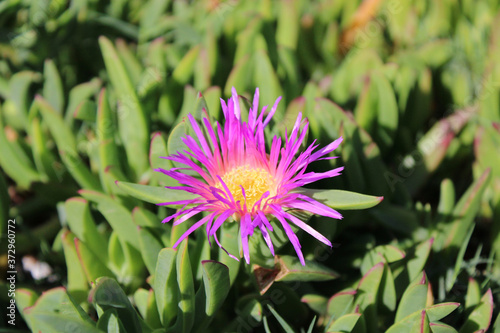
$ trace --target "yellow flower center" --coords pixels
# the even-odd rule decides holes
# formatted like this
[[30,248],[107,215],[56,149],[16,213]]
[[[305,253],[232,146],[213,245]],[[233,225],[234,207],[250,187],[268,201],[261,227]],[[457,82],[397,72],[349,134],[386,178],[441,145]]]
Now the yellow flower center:
[[[262,198],[262,195],[269,190],[270,194],[268,197],[275,195],[274,182],[271,175],[265,170],[261,168],[252,168],[247,165],[243,165],[233,169],[225,174],[221,177],[224,182],[231,193],[235,201],[241,201],[242,208],[246,198],[246,205],[248,210],[251,210],[255,203]],[[223,189],[222,184],[218,183],[217,188]],[[241,187],[243,187],[245,193],[244,197]]]

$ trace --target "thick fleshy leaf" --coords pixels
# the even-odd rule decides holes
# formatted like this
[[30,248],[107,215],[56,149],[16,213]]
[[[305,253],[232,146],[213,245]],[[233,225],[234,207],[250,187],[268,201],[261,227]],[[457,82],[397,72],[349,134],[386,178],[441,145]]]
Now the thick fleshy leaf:
[[396,309],[397,301],[396,286],[395,288],[394,276],[390,267],[386,262],[385,265],[384,275],[381,284],[381,291],[380,289],[381,297],[381,305],[385,306],[388,310],[393,311]]
[[221,106],[220,108],[221,88],[217,86],[212,86],[205,90],[203,94],[208,110],[207,110],[210,115],[213,119],[218,119],[219,117]]
[[[182,123],[188,120],[185,118],[190,114],[196,119],[201,120],[202,110],[205,106],[205,102],[202,96],[198,90],[187,84],[184,88],[184,97],[182,101],[182,106],[180,111],[177,117],[176,123],[180,125]],[[177,126],[168,134],[170,135],[169,140],[170,142],[170,136],[177,140],[179,145],[183,145],[185,148],[185,145],[180,139],[184,136],[181,125],[179,129],[182,131],[179,132],[175,129],[179,126]],[[191,129],[189,123],[186,123],[187,126],[183,129],[186,131],[186,135]],[[169,153],[172,154],[177,151],[171,151],[169,146]],[[178,151],[182,151],[184,148]]]
[[338,293],[332,296],[328,301],[327,314],[331,316],[335,320],[346,314],[354,312],[355,304],[355,298],[357,291],[353,289],[348,289],[350,290],[345,290]]
[[105,263],[100,260],[99,256],[95,253],[82,241],[77,238],[74,238],[74,242],[77,255],[86,277],[89,284],[94,282],[98,278],[103,276],[114,277],[114,275],[111,270],[107,267]]
[[441,323],[430,323],[430,325],[432,333],[458,333],[458,331],[451,326]]
[[68,171],[73,177],[78,184],[83,188],[91,190],[100,191],[101,187],[100,183],[97,177],[91,172],[82,159],[79,155],[70,152],[60,151],[60,155],[62,160]]
[[300,263],[299,259],[294,256],[277,256],[277,266],[279,271],[275,279],[277,281],[323,281],[335,279],[339,277],[339,274],[332,270],[318,263],[310,261],[304,266]]
[[203,283],[201,288],[196,292],[195,322],[193,330],[201,332],[205,331],[212,318],[223,303],[229,293],[229,289],[228,287],[230,283],[228,267],[216,261],[206,260],[201,262],[203,274]]
[[31,315],[31,319],[38,331],[41,332],[47,331],[48,332],[64,332],[70,330],[73,332],[79,332],[77,331],[92,333],[102,333],[102,331],[98,329],[92,324],[86,321],[66,316],[61,315],[58,313],[39,313]]
[[493,332],[496,333],[500,332],[500,314],[499,314],[496,319],[493,327]]
[[302,295],[301,302],[302,302],[306,304],[313,310],[317,313],[327,313],[328,298],[318,294],[307,294],[303,296]]
[[[157,132],[153,134],[151,141],[149,157],[150,165],[153,170],[160,168],[167,170],[173,168],[172,162],[162,157],[165,157],[169,155],[167,149],[167,142],[161,132]],[[163,184],[162,182],[167,176],[159,172],[154,172],[153,177],[158,183]]]
[[44,64],[44,77],[43,96],[48,102],[58,113],[62,115],[65,101],[63,88],[62,81],[56,66],[52,60],[47,59]]
[[162,327],[156,304],[155,294],[152,288],[147,290],[140,288],[134,293],[134,302],[137,307],[139,312],[141,316],[148,325],[153,328],[158,328]]
[[420,244],[416,247],[412,257],[408,261],[406,265],[408,273],[409,281],[414,281],[424,268],[425,264],[426,263],[430,253],[434,240],[433,238],[432,238]]
[[189,332],[194,325],[195,313],[195,299],[194,284],[191,265],[190,262],[188,252],[187,240],[184,240],[180,245],[177,253],[176,264],[177,282],[179,290],[179,297],[177,305],[177,319],[172,329],[175,332]]
[[110,333],[126,333],[125,327],[118,316],[116,309],[110,308],[105,311],[99,318],[97,324],[97,328],[103,331]]
[[[427,307],[424,309],[431,323],[435,322],[440,320],[449,314],[457,308],[461,304],[457,303],[442,303]],[[422,311],[417,311],[412,314],[393,324],[386,332],[387,333],[408,332],[412,329],[413,325],[421,319]]]
[[428,317],[425,310],[421,310],[421,315],[419,320],[415,322],[410,332],[411,333],[431,333],[431,329]]
[[[38,172],[46,178],[42,180],[61,181],[61,174],[59,174],[54,166],[58,163],[54,154],[51,150],[49,144],[50,140],[44,130],[40,117],[34,117],[31,121],[30,135],[33,142],[31,147],[32,147],[33,158]],[[33,107],[37,107],[34,104]]]
[[30,71],[25,70],[16,73],[9,79],[9,94],[8,99],[4,105],[6,109],[5,114],[7,123],[17,129],[25,128],[27,126],[28,122],[29,93],[30,87],[34,82],[38,82],[41,79],[40,74]]
[[24,316],[32,331],[51,332],[65,331],[70,327],[74,327],[83,331],[93,333],[100,331],[95,328],[95,324],[80,306],[69,296],[64,288],[60,287],[45,291],[37,300],[33,306],[24,309]]
[[79,184],[81,187],[96,190],[100,190],[101,186],[97,178],[89,169],[86,164],[77,153],[76,142],[75,137],[71,130],[64,122],[61,115],[57,113],[51,105],[45,100],[41,96],[37,96],[35,100],[43,117],[46,124],[47,124],[54,139],[62,159],[69,172]]
[[327,329],[328,332],[352,332],[352,331],[356,325],[362,314],[358,313],[353,313],[351,314],[347,314],[335,320]]
[[69,228],[76,236],[76,237],[85,242],[95,251],[95,253],[100,255],[103,262],[107,262],[107,239],[99,232],[91,214],[91,213],[88,201],[82,198],[74,197],[76,198],[71,198],[66,201],[64,206]]
[[140,62],[137,58],[137,55],[133,52],[133,47],[125,42],[126,41],[120,38],[115,41],[117,54],[118,54],[129,77],[133,86],[138,86],[143,68],[142,64]]
[[[253,72],[255,86],[260,86],[260,96],[262,105],[272,105],[277,97],[278,96],[283,96],[283,91],[278,78],[272,65],[268,55],[265,51],[259,50],[253,55],[255,63],[255,69]],[[280,103],[273,119],[277,122],[281,120],[284,108],[284,103]]]
[[196,60],[199,55],[200,51],[200,45],[195,45],[192,49],[188,51],[177,66],[172,74],[172,78],[180,85],[185,85],[189,81],[192,76],[194,72]]
[[464,333],[472,331],[485,330],[483,331],[487,331],[492,322],[494,302],[493,297],[491,289],[489,289],[483,296],[480,303],[476,306],[469,316],[464,324],[460,329],[459,333]]
[[278,23],[276,33],[276,43],[280,45],[285,46],[293,50],[295,50],[297,46],[298,37],[299,33],[299,25],[295,22],[299,21],[299,17],[298,8],[299,10],[298,2],[281,1],[279,5],[280,9],[279,10],[280,15],[278,17],[277,21]]
[[455,188],[453,182],[449,179],[445,179],[441,182],[440,191],[440,196],[438,208],[438,213],[441,214],[437,216],[438,221],[440,220],[444,220],[448,218],[452,215],[455,204]]
[[177,314],[177,306],[178,298],[176,274],[176,270],[175,265],[176,261],[177,251],[171,248],[164,248],[159,252],[154,276],[153,287],[155,294],[156,302],[161,321],[163,326],[167,327],[175,317]]
[[245,55],[243,58],[238,61],[232,69],[226,82],[224,90],[225,95],[230,96],[232,87],[233,87],[239,91],[246,91],[248,87],[249,83],[248,82],[248,78],[251,74],[253,59],[249,55]]
[[119,154],[118,146],[116,144],[115,135],[117,128],[109,103],[107,90],[103,88],[100,93],[99,96],[97,111],[97,119],[96,123],[97,127],[98,152],[99,160],[99,175],[102,183],[107,193],[114,193],[114,182],[116,179],[109,179],[105,176],[111,166],[114,172],[120,179],[124,179],[122,164]]
[[[123,191],[136,198],[148,202],[158,204],[166,202],[170,202],[183,200],[187,200],[195,198],[197,196],[184,191],[172,190],[161,187],[144,185],[130,183],[126,182],[118,181],[116,183]],[[182,205],[169,205],[172,207],[182,207]]]
[[376,326],[377,310],[377,300],[385,269],[385,264],[381,262],[372,267],[362,278],[359,283],[357,290],[358,290],[355,301],[360,308],[360,310],[364,315],[369,326],[374,327]]
[[141,328],[140,320],[135,309],[131,304],[127,296],[123,291],[115,280],[107,277],[98,278],[89,296],[89,301],[96,305],[103,314],[109,309],[115,309],[118,317],[122,322],[125,327],[129,330],[140,332]]
[[[220,241],[221,243],[229,254],[236,255],[238,254],[238,241],[239,243],[238,227],[237,223],[224,223],[220,229]],[[227,266],[229,270],[230,280],[230,285],[233,284],[239,272],[240,268],[240,262],[232,258],[224,251],[220,248],[218,258],[219,262]]]
[[356,121],[373,136],[378,144],[384,151],[388,151],[393,146],[393,140],[398,123],[398,113],[396,101],[393,90],[388,81],[382,73],[375,71],[366,82],[355,111]]
[[134,171],[138,179],[147,169],[149,137],[147,115],[137,95],[130,77],[117,51],[108,38],[101,36],[99,42],[103,56],[104,61],[119,101],[120,105],[118,112],[119,131],[125,146],[128,162]]
[[138,229],[140,249],[140,252],[148,270],[150,274],[154,274],[156,268],[156,264],[159,252],[163,249],[163,244],[146,228],[139,227]]
[[365,255],[361,264],[361,273],[364,274],[372,267],[379,262],[384,261],[388,263],[392,263],[401,260],[405,257],[405,253],[396,247],[391,245],[382,245],[376,247],[370,251]]
[[137,230],[132,218],[130,211],[128,209],[121,205],[110,197],[101,193],[87,190],[82,190],[78,193],[84,197],[84,198],[97,204],[97,208],[103,215],[121,240],[128,243],[137,249],[139,249],[139,241],[137,237]]
[[417,311],[422,310],[426,307],[427,299],[428,280],[424,272],[421,276],[417,277],[417,280],[410,284],[402,296],[396,313],[395,322],[398,322],[407,316]]
[[82,83],[72,88],[69,95],[68,105],[65,112],[65,123],[71,123],[75,113],[78,107],[82,102],[87,101],[95,94],[99,91],[102,83],[100,79],[94,78],[88,82]]
[[466,300],[465,307],[465,311],[470,313],[473,309],[475,307],[480,303],[481,299],[481,289],[478,282],[474,279],[471,277],[469,280],[466,297],[465,300]]
[[63,249],[67,268],[67,286],[68,292],[76,301],[80,303],[85,300],[89,289],[89,285],[85,273],[78,257],[74,241],[75,236],[76,235],[66,229],[61,236]]
[[20,313],[23,314],[25,308],[28,308],[34,305],[39,296],[35,291],[28,289],[24,288],[20,288],[16,290],[16,305]]
[[189,126],[187,125],[185,120],[182,120],[170,131],[167,143],[167,150],[169,155],[174,154],[185,149],[185,145],[182,140],[189,132]]
[[35,100],[44,119],[56,143],[59,150],[65,152],[76,154],[76,141],[75,137],[70,128],[66,126],[62,117],[47,100],[40,96],[36,96]]
[[4,115],[0,115],[0,145],[2,148],[2,152],[0,155],[0,165],[2,168],[9,176],[15,180],[18,185],[24,188],[28,188],[32,182],[39,180],[40,176],[24,152],[16,149],[12,143],[7,138],[2,116]]
[[384,199],[381,197],[371,196],[353,192],[341,190],[315,190],[306,188],[302,188],[296,191],[304,194],[332,208],[337,209],[349,210],[354,209],[366,209],[377,205]]
[[476,182],[473,183],[463,195],[457,204],[453,212],[453,216],[454,220],[450,223],[440,236],[440,245],[444,248],[460,247],[462,244],[470,228],[479,209],[481,198],[488,184],[491,177],[491,169],[487,169]]

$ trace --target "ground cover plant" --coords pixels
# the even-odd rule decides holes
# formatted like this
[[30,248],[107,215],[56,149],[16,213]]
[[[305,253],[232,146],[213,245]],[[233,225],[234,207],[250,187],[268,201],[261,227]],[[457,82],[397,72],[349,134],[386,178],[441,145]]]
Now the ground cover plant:
[[431,332],[500,332],[500,61],[500,2],[492,0],[239,1],[206,0],[40,1],[6,0],[0,3],[0,243],[2,330],[9,332]]

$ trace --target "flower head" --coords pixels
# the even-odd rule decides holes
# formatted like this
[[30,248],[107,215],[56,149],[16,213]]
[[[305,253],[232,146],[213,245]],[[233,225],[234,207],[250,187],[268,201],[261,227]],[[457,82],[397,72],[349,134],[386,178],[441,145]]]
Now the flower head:
[[260,230],[273,256],[275,251],[269,234],[273,229],[270,220],[275,217],[283,228],[294,247],[302,264],[305,263],[300,244],[290,225],[293,224],[329,246],[332,242],[295,216],[289,210],[300,210],[337,219],[343,218],[337,211],[297,191],[302,186],[323,179],[339,175],[343,167],[320,173],[306,171],[309,163],[322,159],[339,146],[342,137],[319,150],[315,141],[303,151],[298,152],[305,139],[309,122],[299,113],[291,133],[283,140],[279,137],[274,137],[268,154],[265,143],[264,129],[273,117],[281,97],[277,99],[269,113],[266,106],[258,113],[259,89],[256,90],[247,121],[242,120],[236,89],[232,89],[232,97],[226,102],[220,99],[225,120],[224,127],[217,121],[215,130],[207,118],[202,119],[204,130],[191,115],[187,116],[196,137],[188,135],[182,139],[187,149],[166,158],[186,167],[167,170],[161,169],[157,170],[177,180],[181,186],[167,188],[185,191],[195,195],[194,199],[163,203],[159,205],[184,205],[178,212],[163,220],[164,223],[173,220],[175,225],[185,222],[191,217],[204,212],[208,214],[191,226],[175,243],[174,247],[200,226],[206,225],[207,238],[213,236],[218,245],[224,249],[217,238],[216,232],[230,217],[240,224],[240,235],[243,252],[246,262],[250,261],[248,239],[256,229]]

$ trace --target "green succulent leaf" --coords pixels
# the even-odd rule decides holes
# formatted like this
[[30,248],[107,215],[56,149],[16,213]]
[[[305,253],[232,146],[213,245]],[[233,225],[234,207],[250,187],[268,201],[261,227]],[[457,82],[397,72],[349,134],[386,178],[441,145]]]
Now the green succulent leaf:
[[427,278],[424,271],[422,275],[417,277],[416,281],[410,284],[404,293],[401,299],[396,313],[395,322],[398,322],[407,316],[419,310],[423,310],[426,306],[427,302],[427,297],[428,283]]
[[104,332],[123,333],[127,332],[123,324],[119,318],[116,309],[110,308],[103,313],[100,317],[97,323],[97,328]]
[[171,248],[163,248],[158,255],[158,256],[153,283],[153,289],[155,292],[156,303],[162,324],[167,327],[175,317],[177,315],[178,289],[176,277],[176,264],[177,251]]
[[194,325],[195,313],[195,297],[193,275],[188,253],[187,239],[180,244],[177,252],[176,265],[177,281],[179,293],[177,307],[177,319],[172,329],[175,332],[189,332]]
[[491,289],[489,289],[482,297],[480,302],[469,315],[466,321],[460,329],[459,333],[463,333],[471,331],[483,330],[486,331],[490,326],[493,318],[493,312],[494,302],[492,293]]
[[196,60],[198,58],[200,51],[200,45],[195,45],[192,49],[188,51],[177,66],[172,74],[172,78],[180,85],[185,85],[189,80],[192,76],[194,72]]
[[74,238],[74,243],[77,255],[86,277],[89,284],[93,283],[97,278],[104,276],[110,277],[114,277],[113,273],[92,249],[85,243],[77,238]]
[[159,315],[156,304],[155,294],[153,289],[147,290],[140,288],[134,293],[134,302],[136,305],[141,316],[148,325],[152,328],[158,328],[162,327],[161,321]]
[[426,307],[425,309],[417,311],[407,316],[399,321],[394,323],[385,333],[392,333],[408,331],[409,332],[415,324],[415,322],[421,322],[422,315],[422,311],[425,311],[430,323],[433,323],[440,320],[455,310],[460,304],[458,303],[442,303]]
[[39,297],[39,296],[35,291],[28,289],[24,288],[20,288],[16,290],[16,305],[20,313],[23,314],[25,309],[30,307],[33,306]]
[[491,174],[490,169],[487,169],[475,183],[471,185],[461,198],[454,209],[453,214],[453,219],[439,236],[438,242],[438,246],[450,249],[454,247],[459,248],[462,244],[479,209],[481,198],[489,182]]
[[44,78],[45,80],[43,88],[43,96],[54,109],[60,114],[62,114],[65,101],[62,81],[56,66],[52,60],[46,60],[44,66]]
[[139,235],[140,252],[142,256],[144,262],[150,273],[154,274],[156,267],[158,255],[163,248],[163,244],[155,237],[153,233],[146,228],[140,227],[138,230]]
[[132,216],[129,210],[110,197],[99,192],[84,190],[79,191],[79,193],[84,198],[97,204],[97,208],[103,215],[121,240],[128,243],[138,250],[139,246],[139,241],[136,235],[137,233],[137,228],[133,221]]
[[102,52],[104,61],[119,101],[120,105],[118,120],[120,134],[125,146],[128,162],[139,179],[147,169],[149,136],[148,131],[148,126],[147,115],[137,95],[129,74],[120,56],[110,40],[101,35],[99,42]]
[[[157,204],[161,203],[185,200],[194,199],[196,196],[190,193],[183,191],[173,190],[162,187],[143,185],[130,183],[121,181],[117,181],[116,183],[122,190],[135,198],[148,202]],[[180,207],[183,205],[170,205],[173,207]]]
[[431,333],[431,329],[428,317],[425,310],[422,310],[420,320],[415,322],[410,332],[411,333]]
[[229,269],[224,265],[216,261],[205,260],[201,262],[203,275],[203,282],[196,294],[195,318],[193,331],[205,331],[212,318],[223,303],[229,293],[229,289],[228,287],[230,283],[229,276]]
[[0,115],[0,145],[2,148],[2,152],[0,155],[0,164],[3,170],[23,188],[28,188],[32,182],[39,180],[40,176],[29,159],[24,152],[16,148],[15,144],[7,139],[5,128],[2,117],[4,115]]
[[89,287],[85,273],[79,259],[74,240],[76,235],[66,229],[61,236],[65,259],[67,264],[67,283],[68,293],[76,300],[80,302],[84,301],[87,295]]
[[98,307],[100,313],[100,317],[104,315],[109,310],[113,309],[116,313],[116,317],[115,323],[111,323],[117,328],[121,328],[119,321],[129,330],[136,332],[141,332],[142,330],[141,323],[136,311],[130,302],[127,296],[115,280],[107,277],[103,277],[96,280],[96,282],[89,296],[89,300],[96,306]]
[[341,317],[346,314],[354,312],[355,304],[355,299],[357,291],[353,289],[348,289],[350,290],[345,290],[338,293],[334,295],[329,299],[327,309],[327,314],[331,316],[335,320]]
[[95,332],[101,332],[95,328],[95,324],[85,312],[61,286],[47,291],[37,299],[33,306],[24,308],[23,315],[32,331],[52,332],[55,331],[65,331],[75,329],[81,329],[82,331],[94,333]]
[[360,319],[362,314],[358,313],[353,313],[351,314],[346,314],[339,318],[334,321],[327,329],[328,332],[352,332],[354,328]]
[[304,267],[297,258],[293,256],[286,256],[282,255],[277,257],[277,266],[279,271],[275,279],[277,281],[323,281],[335,279],[339,277],[339,274],[327,267],[318,263],[307,261]]
[[431,331],[434,333],[458,333],[458,331],[451,326],[448,325],[443,323],[430,323]]
[[89,203],[84,198],[75,197],[67,200],[64,205],[67,218],[68,225],[70,229],[76,236],[76,237],[85,242],[97,253],[103,258],[103,262],[107,262],[107,240],[98,230],[94,220],[91,214]]
[[340,190],[318,190],[305,188],[301,188],[295,192],[302,193],[332,208],[337,209],[349,210],[354,209],[365,209],[373,207],[379,204],[383,199],[383,197],[376,197],[348,191]]

